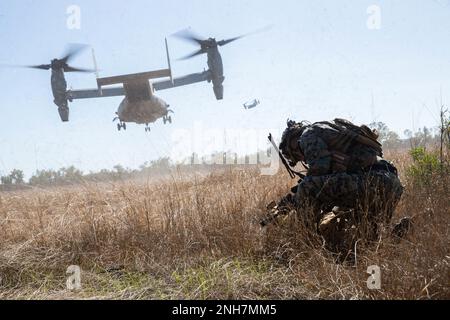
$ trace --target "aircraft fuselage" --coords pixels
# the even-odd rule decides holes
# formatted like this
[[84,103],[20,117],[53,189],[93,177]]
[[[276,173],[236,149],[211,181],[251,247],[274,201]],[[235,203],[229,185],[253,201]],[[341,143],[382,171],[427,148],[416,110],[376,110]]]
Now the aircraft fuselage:
[[165,101],[158,97],[153,94],[149,99],[134,101],[133,102],[129,101],[127,97],[125,97],[119,106],[117,113],[118,117],[121,122],[131,122],[139,124],[147,124],[152,123],[161,118],[168,115],[169,111],[169,105]]

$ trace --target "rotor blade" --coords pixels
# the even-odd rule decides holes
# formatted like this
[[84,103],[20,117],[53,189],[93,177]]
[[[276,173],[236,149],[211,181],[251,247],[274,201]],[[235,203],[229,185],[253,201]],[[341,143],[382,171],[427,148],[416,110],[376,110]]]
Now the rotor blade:
[[229,39],[220,41],[216,43],[220,46],[223,46],[227,44],[240,39],[246,36],[244,34],[243,36],[239,36],[234,38]]
[[65,54],[63,58],[59,59],[66,63],[68,62],[81,52],[83,50],[87,48],[89,46],[85,44],[69,44]]
[[272,25],[269,25],[265,27],[239,36],[225,40],[219,41],[218,44],[219,46],[223,46],[227,44],[245,37],[256,34],[264,32],[272,28]]
[[74,68],[76,67],[66,66],[68,67],[64,67],[64,71],[67,72],[79,72],[92,73],[97,71],[92,69]]
[[52,67],[51,66],[50,64],[46,65],[15,65],[5,64],[1,64],[0,67],[15,68],[30,68],[35,69],[48,70]]
[[205,51],[201,49],[200,49],[196,51],[191,54],[184,57],[177,59],[180,60],[186,60],[188,59],[204,53],[205,53]]
[[51,68],[51,64],[44,64],[44,65],[28,66],[24,66],[27,68],[39,69],[44,70],[49,70]]
[[173,34],[173,36],[195,43],[201,45],[201,43],[205,40],[202,40],[200,36],[196,35],[195,33],[188,29],[184,29]]

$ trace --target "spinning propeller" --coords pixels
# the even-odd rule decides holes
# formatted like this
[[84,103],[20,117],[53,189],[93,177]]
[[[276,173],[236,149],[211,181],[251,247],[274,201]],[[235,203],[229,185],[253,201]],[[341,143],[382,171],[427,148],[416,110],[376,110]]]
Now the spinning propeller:
[[14,67],[21,67],[34,69],[47,70],[61,70],[61,69],[65,72],[83,72],[88,73],[95,72],[95,70],[89,69],[79,68],[73,67],[68,64],[70,60],[71,60],[77,55],[87,48],[87,45],[79,44],[70,44],[67,49],[65,55],[60,59],[54,58],[56,59],[51,60],[50,64],[33,65],[21,66],[11,66]]
[[265,28],[249,33],[245,34],[235,37],[219,41],[214,38],[209,38],[204,40],[193,32],[191,30],[187,29],[180,31],[174,34],[174,36],[184,40],[188,41],[197,45],[200,45],[200,49],[186,56],[179,59],[180,60],[185,60],[208,52],[208,50],[212,48],[216,48],[219,46],[223,46],[235,41],[254,34],[262,32],[266,30],[271,27],[265,27]]

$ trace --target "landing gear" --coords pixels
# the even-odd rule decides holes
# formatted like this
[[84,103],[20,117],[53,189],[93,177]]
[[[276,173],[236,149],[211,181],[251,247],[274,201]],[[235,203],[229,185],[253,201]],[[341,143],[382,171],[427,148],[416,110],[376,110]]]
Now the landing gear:
[[163,117],[163,121],[165,125],[167,122],[171,124],[172,122],[172,120],[171,116],[167,116],[167,115]]
[[122,130],[120,129],[126,130],[126,123],[122,122],[121,122],[117,124],[118,131]]

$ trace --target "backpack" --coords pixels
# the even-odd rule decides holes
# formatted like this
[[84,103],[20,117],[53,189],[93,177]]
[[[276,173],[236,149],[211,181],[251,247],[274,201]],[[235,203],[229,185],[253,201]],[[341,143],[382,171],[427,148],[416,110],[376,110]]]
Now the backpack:
[[379,136],[376,130],[372,130],[365,125],[358,126],[354,124],[347,120],[343,119],[336,118],[331,126],[338,130],[345,136],[350,136],[356,142],[370,147],[376,151],[378,156],[382,157],[383,156],[381,143],[377,140]]
[[332,172],[355,171],[359,171],[359,170],[375,163],[377,159],[377,156],[382,157],[383,156],[381,143],[377,142],[378,134],[365,125],[358,126],[344,119],[335,118],[332,122],[328,121],[320,122],[321,124],[325,124],[339,132],[334,139],[328,142],[328,146],[330,150],[333,161],[332,164]]

